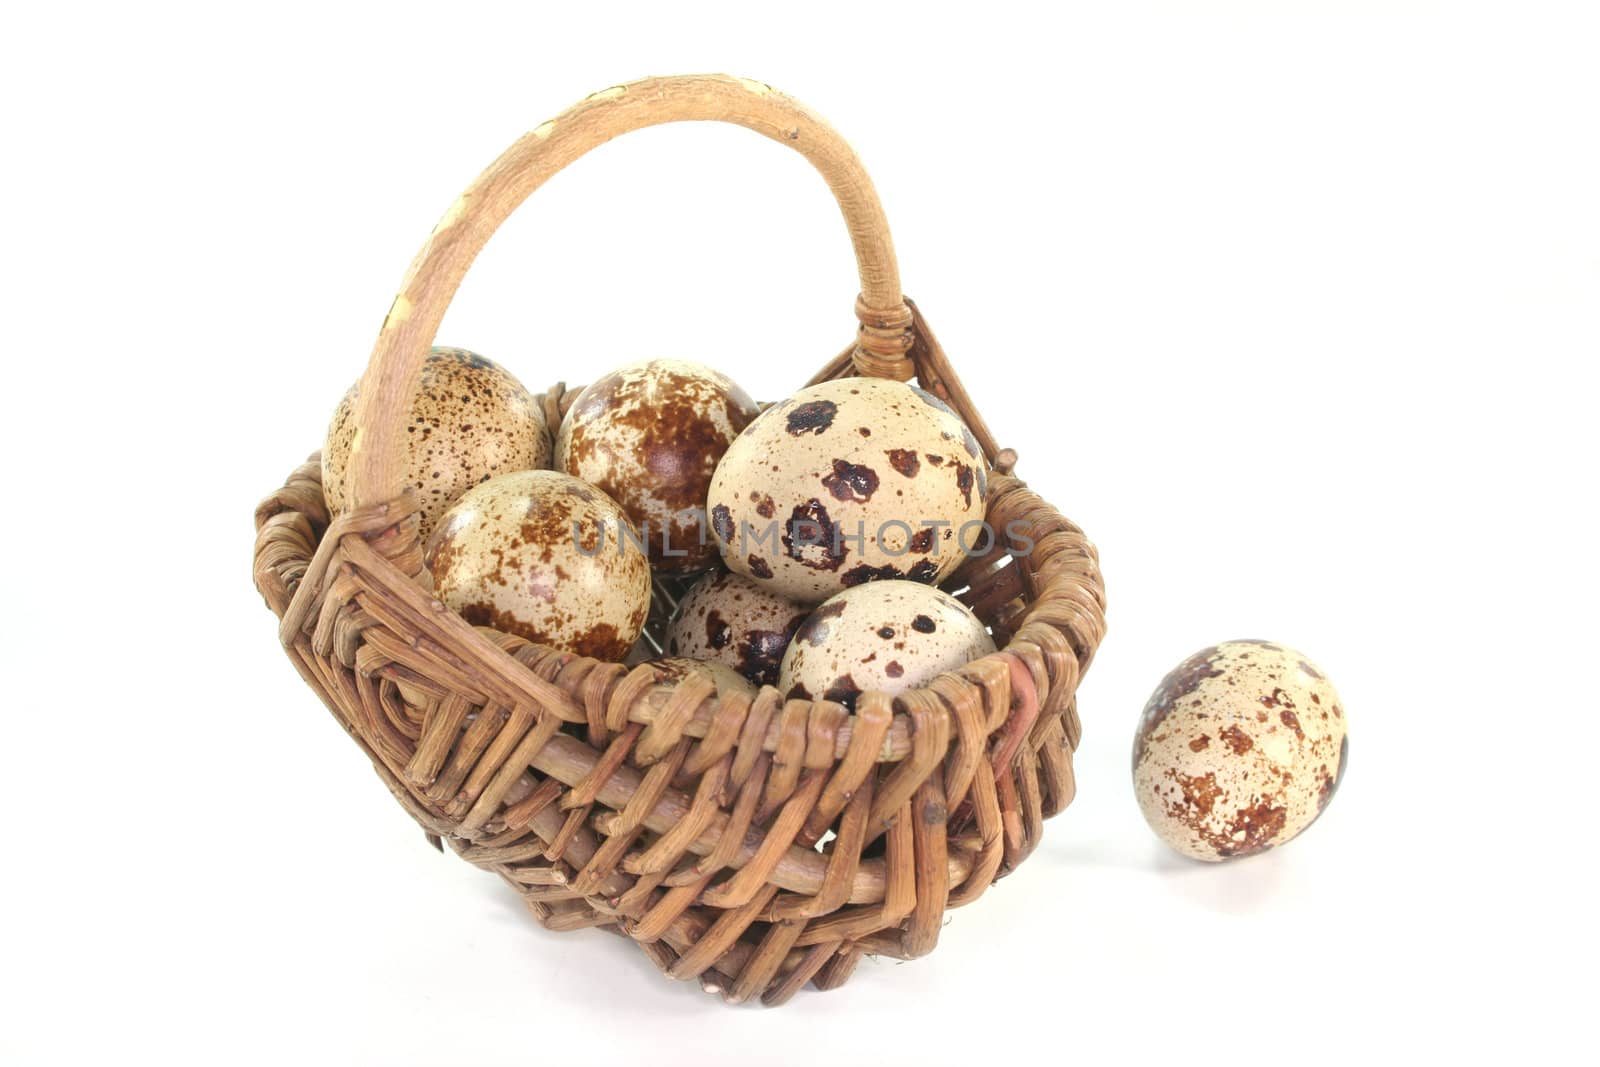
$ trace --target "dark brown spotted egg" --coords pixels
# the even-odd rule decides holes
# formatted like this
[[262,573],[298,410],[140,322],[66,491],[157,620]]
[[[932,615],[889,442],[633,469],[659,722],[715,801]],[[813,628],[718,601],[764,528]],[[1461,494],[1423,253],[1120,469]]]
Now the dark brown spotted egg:
[[792,636],[812,610],[740,575],[720,570],[701,577],[681,600],[667,632],[667,648],[670,654],[724,664],[760,686],[777,683],[780,663]]
[[1308,827],[1329,804],[1343,776],[1348,746],[1344,711],[1331,681],[1302,654],[1279,644],[1252,639],[1223,643],[1196,653],[1168,674],[1145,707],[1135,741],[1133,767],[1135,791],[1144,816],[1160,838],[1182,854],[1201,860],[1218,861],[1254,854],[1288,841]]
[[947,576],[960,562],[963,540],[968,547],[984,543],[986,467],[973,435],[948,406],[927,392],[894,380],[848,377],[811,386],[762,413],[729,448],[711,481],[708,503],[712,529],[728,567],[795,599],[816,603],[843,589],[884,578],[904,578],[932,584]]
[[555,466],[604,490],[620,503],[647,540],[651,565],[664,573],[687,574],[704,570],[717,560],[717,549],[705,527],[705,499],[712,474],[728,446],[758,413],[754,401],[729,378],[707,367],[679,360],[658,359],[627,365],[595,381],[580,393],[562,422],[555,446]]
[[425,559],[434,579],[436,596],[473,624],[489,626],[555,648],[609,661],[622,660],[641,633],[650,605],[651,580],[648,562],[635,541],[619,534],[629,523],[619,506],[598,489],[564,473],[540,470],[501,475],[469,490],[444,514],[428,546]]
[[782,660],[778,688],[791,698],[835,700],[853,708],[858,693],[876,689],[892,693],[923,686],[939,674],[996,650],[982,622],[958,600],[937,588],[903,580],[884,580],[846,590],[821,603],[798,630]]
[[[540,406],[515,377],[492,361],[464,349],[434,347],[426,359],[407,419],[408,482],[417,494],[421,515],[421,538],[425,541],[445,510],[470,487],[502,473],[547,467],[551,457],[551,441]],[[349,454],[355,438],[354,407],[358,386],[351,386],[334,414],[322,455],[323,486],[328,505],[335,514],[347,506]]]

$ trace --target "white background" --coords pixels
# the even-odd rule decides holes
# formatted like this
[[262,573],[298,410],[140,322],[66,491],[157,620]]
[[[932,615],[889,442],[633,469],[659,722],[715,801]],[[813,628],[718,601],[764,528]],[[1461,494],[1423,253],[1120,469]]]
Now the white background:
[[[381,5],[37,5],[0,16],[4,231],[0,279],[9,356],[0,394],[3,488],[6,872],[0,882],[0,1057],[10,1062],[862,1063],[1077,1062],[1314,1062],[1420,1054],[1578,1055],[1579,1021],[1593,1010],[1596,713],[1595,364],[1600,342],[1600,24],[1588,3],[1192,3],[1024,6]],[[893,222],[905,278],[1023,475],[1098,541],[1109,588],[1112,630],[1083,688],[1078,798],[1024,869],[951,918],[938,951],[915,963],[864,962],[849,985],[772,1011],[726,1008],[604,933],[546,934],[498,880],[430,849],[282,656],[250,577],[253,504],[316,446],[338,395],[359,373],[402,271],[444,207],[511,140],[589,92],[639,75],[725,69],[771,82],[828,115],[865,157]],[[637,134],[586,157],[535,196],[480,257],[440,336],[506,363],[535,389],[652,354],[700,359],[770,399],[795,387],[851,337],[855,278],[842,226],[822,184],[800,159],[738,129],[676,127]],[[1316,828],[1284,849],[1221,869],[1179,861],[1144,828],[1129,786],[1128,751],[1139,707],[1165,671],[1199,646],[1242,635],[1292,643],[1332,674],[1350,714],[1352,761],[1339,798]]]

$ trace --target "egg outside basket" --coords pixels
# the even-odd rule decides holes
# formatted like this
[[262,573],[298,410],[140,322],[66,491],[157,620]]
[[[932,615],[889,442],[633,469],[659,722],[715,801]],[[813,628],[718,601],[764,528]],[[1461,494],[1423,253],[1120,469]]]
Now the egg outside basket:
[[[807,982],[827,990],[846,982],[863,953],[911,959],[935,948],[945,911],[971,902],[1031,854],[1046,819],[1074,798],[1072,756],[1081,732],[1073,694],[1104,633],[1104,594],[1095,551],[1080,530],[1010,474],[1016,456],[999,449],[915,307],[903,298],[886,221],[871,182],[846,142],[807,109],[760,83],[723,76],[655,78],[599,92],[523,137],[484,172],[445,215],[417,257],[385,321],[359,391],[351,509],[330,521],[315,455],[257,509],[254,582],[275,614],[287,655],[433,843],[503,877],[547,929],[604,928],[631,938],[669,977],[698,980],[731,1001],[784,1002]],[[830,701],[786,700],[770,686],[755,696],[720,692],[702,671],[680,677],[561,653],[466,621],[429,595],[414,497],[405,489],[402,417],[443,313],[477,252],[516,206],[553,174],[589,150],[628,130],[690,119],[739,124],[801,152],[826,179],[844,214],[859,265],[858,336],[813,382],[854,374],[910,380],[947,401],[969,424],[991,468],[987,522],[1024,533],[1034,547],[970,556],[945,585],[992,627],[999,650],[912,692],[862,694],[853,713]],[[577,391],[558,386],[543,397],[553,427]],[[658,582],[656,627],[676,590]]]

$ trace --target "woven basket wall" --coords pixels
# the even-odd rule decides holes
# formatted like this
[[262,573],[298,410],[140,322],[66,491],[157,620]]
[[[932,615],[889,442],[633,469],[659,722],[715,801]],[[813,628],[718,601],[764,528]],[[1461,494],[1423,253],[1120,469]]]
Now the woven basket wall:
[[[843,139],[803,107],[762,84],[718,75],[652,79],[601,92],[523,137],[475,182],[433,231],[389,312],[360,389],[352,509],[331,519],[314,455],[257,509],[254,582],[276,615],[287,656],[431,841],[504,878],[548,929],[600,927],[629,937],[670,977],[697,980],[730,1000],[782,1003],[808,982],[823,990],[842,985],[864,953],[911,959],[935,948],[945,911],[971,902],[1030,855],[1048,818],[1071,802],[1079,721],[1073,694],[1104,633],[1104,592],[1094,549],[1079,530],[1019,481],[916,308],[902,296],[887,225],[869,179]],[[1013,557],[1003,544],[969,558],[945,585],[991,627],[1000,650],[906,694],[863,693],[853,711],[828,701],[785,700],[776,689],[719,693],[708,675],[592,661],[469,624],[432,597],[398,446],[402,416],[443,313],[478,250],[512,210],[560,167],[626,130],[687,119],[738,123],[801,152],[825,177],[842,210],[860,265],[857,338],[812,381],[854,374],[911,380],[948,402],[972,428],[991,469],[986,519],[995,530],[1022,530],[1034,547]],[[577,391],[557,386],[543,397],[553,427]],[[680,587],[659,581],[652,628],[659,628]]]

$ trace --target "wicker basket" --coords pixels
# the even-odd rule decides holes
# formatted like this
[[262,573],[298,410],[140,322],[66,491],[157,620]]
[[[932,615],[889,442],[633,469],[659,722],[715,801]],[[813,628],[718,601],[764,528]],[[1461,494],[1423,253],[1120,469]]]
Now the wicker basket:
[[[505,878],[548,929],[605,928],[632,938],[662,971],[739,1001],[784,1002],[808,981],[823,990],[843,984],[863,954],[913,958],[934,949],[946,909],[970,903],[1032,852],[1045,819],[1074,797],[1072,757],[1080,732],[1073,694],[1104,633],[1104,593],[1095,550],[1079,530],[1018,480],[915,307],[903,298],[887,224],[871,183],[845,141],[807,109],[760,83],[723,76],[656,78],[601,91],[517,141],[450,209],[421,250],[387,316],[360,388],[352,509],[330,521],[315,455],[257,509],[254,583],[277,615],[287,655],[433,843]],[[972,555],[945,585],[992,627],[1000,650],[907,694],[862,693],[854,713],[829,701],[786,700],[770,686],[755,696],[719,692],[703,672],[680,678],[574,656],[468,623],[429,595],[413,497],[405,490],[401,417],[444,311],[476,254],[509,213],[558,169],[628,130],[689,119],[740,124],[802,153],[826,179],[846,219],[860,270],[857,338],[812,381],[861,374],[910,380],[946,400],[970,425],[993,471],[986,517],[996,530],[1017,522],[1035,543],[1031,553]],[[543,397],[553,427],[576,392],[558,386]],[[656,625],[676,591],[658,584]]]

